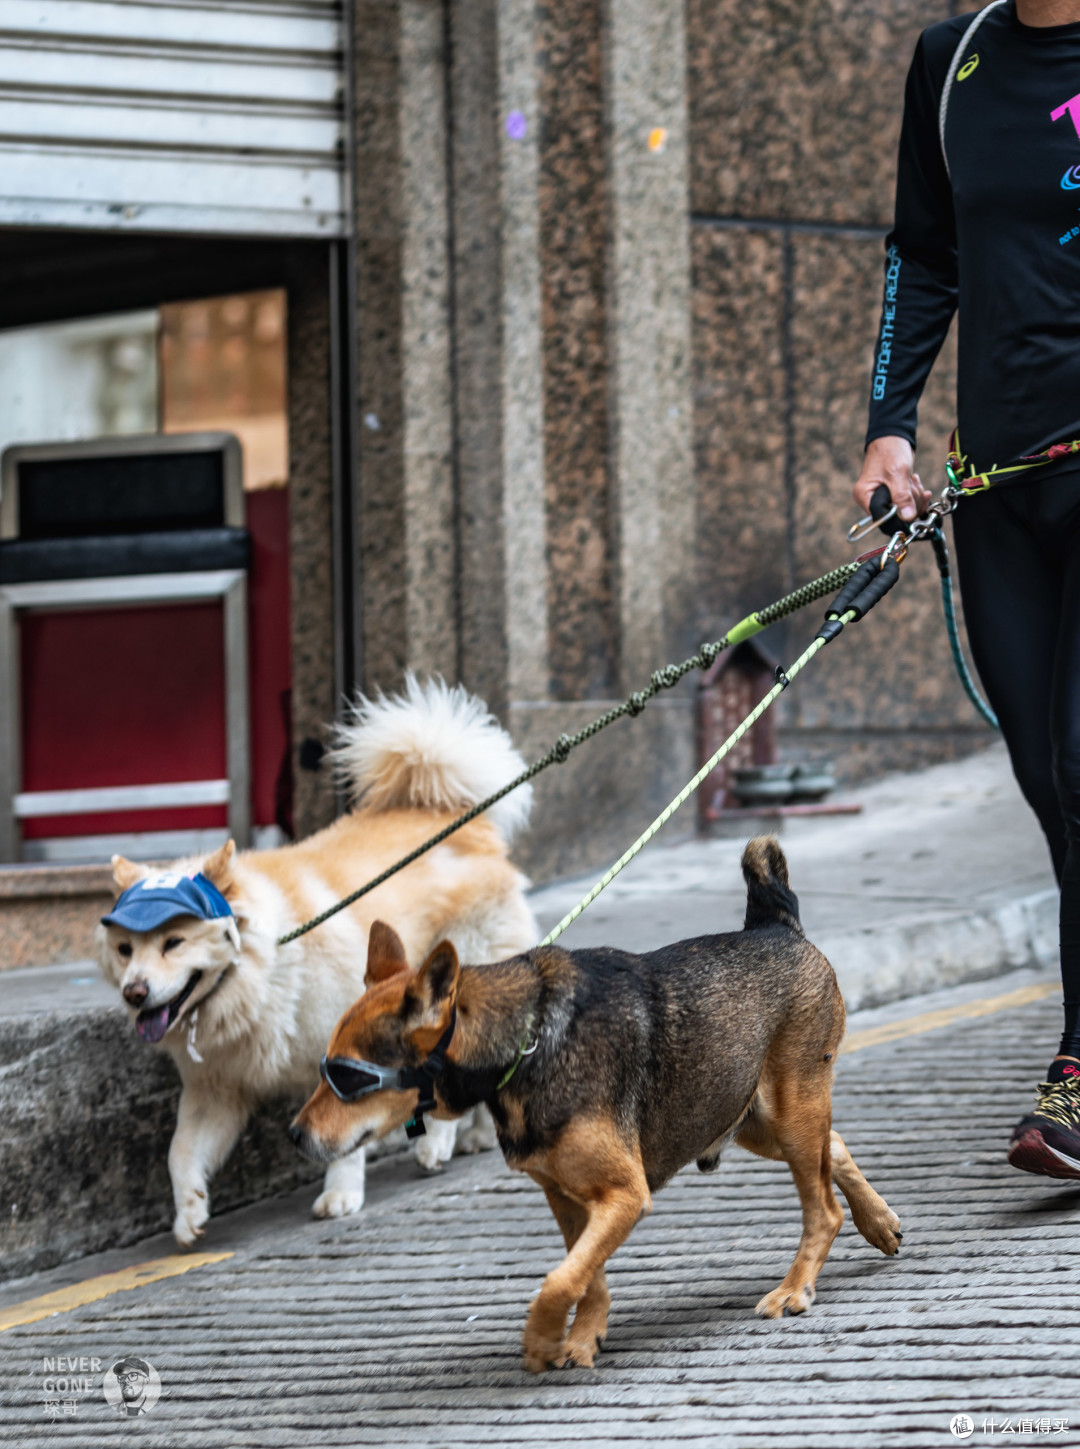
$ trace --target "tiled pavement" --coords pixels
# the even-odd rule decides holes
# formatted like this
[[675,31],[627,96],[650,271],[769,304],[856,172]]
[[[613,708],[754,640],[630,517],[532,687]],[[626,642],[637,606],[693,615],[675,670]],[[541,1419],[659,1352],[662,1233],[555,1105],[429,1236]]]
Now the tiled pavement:
[[[0,1443],[21,1446],[213,1446],[400,1445],[471,1446],[649,1443],[741,1449],[947,1445],[951,1416],[966,1411],[976,1422],[971,1444],[1080,1444],[1080,1350],[1076,1329],[1080,1258],[1080,1188],[1016,1173],[1004,1163],[1003,1146],[1055,1039],[1061,1007],[1053,997],[859,1050],[839,1059],[834,1120],[868,1177],[901,1216],[906,1237],[898,1259],[884,1259],[846,1223],[820,1278],[817,1304],[803,1319],[755,1320],[752,1306],[785,1272],[797,1241],[799,1214],[788,1170],[732,1149],[715,1177],[683,1172],[609,1265],[612,1307],[608,1341],[595,1368],[530,1376],[518,1366],[523,1315],[544,1274],[560,1257],[561,1240],[539,1190],[492,1156],[456,1161],[443,1177],[420,1180],[406,1160],[387,1161],[374,1170],[372,1200],[362,1216],[329,1224],[307,1219],[310,1190],[262,1210],[215,1220],[205,1248],[236,1247],[230,1259],[0,1334]],[[136,1423],[121,1420],[103,1401],[98,1377],[73,1414],[50,1420],[42,1387],[44,1357],[89,1355],[109,1363],[120,1354],[139,1354],[160,1370],[164,1393],[152,1413]],[[936,996],[934,1006],[1006,992],[1027,974]],[[56,1274],[7,1286],[0,1305],[43,1292],[58,1281]],[[910,1000],[885,1011],[892,1021],[927,1009]],[[850,1022],[853,1029],[884,1018],[880,1011]]]

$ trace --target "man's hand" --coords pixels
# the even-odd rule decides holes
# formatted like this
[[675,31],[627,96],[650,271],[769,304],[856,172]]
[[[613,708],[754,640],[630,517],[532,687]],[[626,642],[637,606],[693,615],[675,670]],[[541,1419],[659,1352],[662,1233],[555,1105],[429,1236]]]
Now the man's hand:
[[869,513],[871,497],[879,486],[885,485],[898,508],[901,521],[909,522],[925,513],[932,500],[932,494],[923,487],[917,474],[913,472],[914,455],[910,443],[904,438],[888,436],[875,439],[867,447],[861,472],[853,491],[856,502],[864,513]]

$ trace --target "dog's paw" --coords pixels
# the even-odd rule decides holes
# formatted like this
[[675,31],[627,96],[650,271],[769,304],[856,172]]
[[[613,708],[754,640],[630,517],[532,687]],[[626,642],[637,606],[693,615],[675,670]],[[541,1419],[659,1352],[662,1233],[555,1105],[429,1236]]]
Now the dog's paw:
[[887,1256],[894,1256],[899,1250],[902,1240],[901,1224],[898,1217],[888,1206],[883,1199],[879,1199],[879,1205],[875,1205],[874,1210],[853,1216],[856,1228],[865,1239]]
[[193,1191],[186,1194],[182,1205],[178,1208],[173,1225],[173,1233],[176,1241],[182,1248],[189,1248],[204,1235],[206,1224],[209,1218],[209,1200],[205,1191]]
[[437,1146],[425,1138],[416,1144],[414,1148],[414,1157],[417,1164],[425,1173],[434,1174],[442,1171],[445,1158],[441,1156]]
[[467,1155],[492,1150],[497,1146],[497,1140],[493,1123],[490,1118],[486,1121],[479,1121],[458,1135],[454,1149],[456,1155]]
[[572,1328],[566,1339],[564,1356],[557,1366],[562,1367],[572,1364],[584,1368],[592,1368],[602,1343],[602,1336],[592,1331],[578,1335]]
[[523,1367],[531,1373],[541,1373],[552,1367],[561,1367],[566,1363],[568,1356],[568,1346],[565,1340],[549,1339],[530,1331],[527,1326],[523,1339]]
[[364,1190],[329,1188],[322,1192],[313,1205],[313,1216],[320,1218],[334,1218],[354,1215],[361,1211],[364,1205]]
[[810,1309],[815,1297],[815,1291],[809,1284],[799,1289],[789,1288],[782,1285],[760,1299],[754,1311],[758,1316],[770,1318],[798,1315]]
[[453,1121],[444,1121],[427,1118],[425,1135],[416,1139],[413,1150],[415,1159],[423,1170],[430,1173],[438,1172],[453,1155],[457,1133],[457,1123]]

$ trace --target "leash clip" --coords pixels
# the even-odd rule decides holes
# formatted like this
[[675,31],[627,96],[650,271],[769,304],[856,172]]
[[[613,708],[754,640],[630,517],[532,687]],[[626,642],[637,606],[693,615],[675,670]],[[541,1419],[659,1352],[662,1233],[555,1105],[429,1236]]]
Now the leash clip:
[[874,518],[872,514],[867,514],[848,529],[846,536],[848,543],[858,542],[869,535],[875,528],[882,526],[897,515],[898,507],[894,502],[889,510],[879,518]]

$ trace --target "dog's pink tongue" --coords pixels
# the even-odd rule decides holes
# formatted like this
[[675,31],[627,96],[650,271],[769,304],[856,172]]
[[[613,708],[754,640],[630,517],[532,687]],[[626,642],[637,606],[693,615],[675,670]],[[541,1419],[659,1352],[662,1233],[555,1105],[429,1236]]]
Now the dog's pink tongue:
[[167,1005],[155,1011],[140,1012],[136,1020],[136,1029],[140,1038],[149,1043],[158,1043],[164,1036],[169,1026],[169,1008]]

